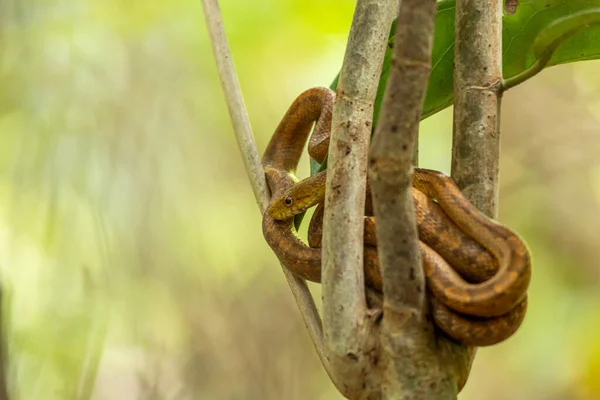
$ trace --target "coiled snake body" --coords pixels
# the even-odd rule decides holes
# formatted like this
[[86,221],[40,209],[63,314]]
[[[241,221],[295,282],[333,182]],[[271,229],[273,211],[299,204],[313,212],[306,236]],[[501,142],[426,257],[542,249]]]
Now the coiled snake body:
[[[509,337],[518,329],[525,315],[527,303],[526,293],[531,274],[529,254],[526,247],[516,234],[482,214],[465,198],[452,179],[440,172],[416,168],[413,177],[413,196],[418,227],[423,267],[426,275],[432,314],[437,326],[453,339],[466,345],[483,346],[495,344]],[[263,156],[263,164],[272,195],[272,200],[263,218],[263,232],[266,240],[281,262],[298,276],[311,281],[321,282],[321,252],[320,247],[326,171],[299,182],[294,179],[294,173],[314,122],[316,123],[308,148],[310,155],[321,163],[327,154],[331,122],[331,113],[335,94],[327,88],[312,88],[301,94],[290,107],[277,128]],[[381,291],[382,286],[376,247],[375,223],[369,193],[367,193],[365,228],[364,269],[366,284],[376,290]],[[318,205],[309,228],[309,247],[294,235],[293,217],[314,205]]]

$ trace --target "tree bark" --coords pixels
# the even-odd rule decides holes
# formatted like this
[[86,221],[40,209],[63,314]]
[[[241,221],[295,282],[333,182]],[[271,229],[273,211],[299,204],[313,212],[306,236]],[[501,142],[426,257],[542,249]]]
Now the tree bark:
[[436,6],[436,0],[402,0],[397,24],[392,65],[380,116],[371,148],[369,175],[372,186],[374,209],[377,220],[378,250],[383,278],[384,300],[381,333],[381,352],[382,394],[385,399],[454,399],[468,372],[470,356],[462,347],[442,337],[437,337],[428,311],[425,295],[425,279],[421,263],[412,194],[412,172],[416,151],[418,129],[431,66],[431,54]]
[[332,129],[329,150],[322,246],[323,320],[325,347],[334,372],[345,385],[343,394],[350,398],[367,397],[371,387],[378,392],[379,384],[366,382],[375,375],[365,373],[370,368],[373,343],[373,314],[368,312],[365,297],[363,265],[363,222],[366,186],[367,155],[371,132],[374,104],[391,24],[397,10],[397,0],[358,0],[350,32],[342,69],[340,73],[332,119]]
[[502,1],[470,0],[456,0],[454,92],[454,114],[452,164],[452,176],[467,198],[477,207],[488,216],[495,217],[497,213],[499,163],[499,119],[501,99],[502,63]]

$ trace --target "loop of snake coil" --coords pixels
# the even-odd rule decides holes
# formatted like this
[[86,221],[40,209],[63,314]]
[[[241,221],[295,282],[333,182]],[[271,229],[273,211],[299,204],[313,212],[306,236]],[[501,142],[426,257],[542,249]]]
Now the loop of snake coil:
[[[529,283],[531,272],[528,250],[517,235],[480,213],[462,194],[450,178],[436,171],[416,169],[413,178],[413,190],[423,266],[426,275],[432,316],[437,326],[451,338],[466,345],[477,346],[493,345],[508,338],[518,329],[525,315],[527,303],[526,291]],[[309,143],[309,154],[321,163],[327,153],[331,123],[331,111],[335,95],[330,89],[314,88],[302,93],[292,104],[276,130],[263,156],[263,163],[272,196],[272,200],[263,218],[263,232],[266,240],[282,263],[297,275],[308,280],[320,282],[321,255],[320,250],[325,180],[326,171],[297,183],[293,176],[314,121],[317,121]],[[369,193],[367,193],[364,258],[366,285],[381,292],[381,280],[376,247],[375,223]],[[309,228],[309,247],[294,235],[293,216],[314,205],[318,205]]]

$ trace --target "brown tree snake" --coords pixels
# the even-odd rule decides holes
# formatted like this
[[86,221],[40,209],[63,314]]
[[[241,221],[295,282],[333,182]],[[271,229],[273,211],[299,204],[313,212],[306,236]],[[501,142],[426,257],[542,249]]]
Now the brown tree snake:
[[[531,275],[529,252],[521,239],[513,232],[479,212],[463,195],[452,179],[440,172],[416,168],[413,174],[413,194],[422,262],[427,281],[432,316],[437,326],[449,336],[460,343],[475,346],[493,345],[506,339],[516,331],[523,320],[527,305],[526,293]],[[321,282],[321,252],[320,247],[326,171],[297,182],[294,174],[312,126],[316,122],[308,147],[310,156],[322,163],[327,153],[331,123],[331,114],[335,93],[325,88],[313,88],[302,93],[291,105],[276,130],[262,158],[268,183],[272,193],[272,200],[263,218],[263,231],[266,241],[283,264],[298,276],[311,281]],[[364,270],[366,285],[380,292],[382,285],[376,246],[375,224],[368,188],[365,218]],[[318,205],[309,228],[309,246],[299,240],[294,233],[293,217],[314,205]]]

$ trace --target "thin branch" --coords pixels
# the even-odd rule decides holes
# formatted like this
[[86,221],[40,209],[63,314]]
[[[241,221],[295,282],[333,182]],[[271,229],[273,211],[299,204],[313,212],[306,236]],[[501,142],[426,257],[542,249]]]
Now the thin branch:
[[202,0],[206,23],[211,41],[211,45],[217,66],[220,80],[230,115],[239,149],[243,157],[245,168],[251,183],[256,200],[262,214],[268,206],[269,194],[261,161],[255,142],[231,55],[221,16],[218,0]]
[[458,346],[442,338],[436,338],[431,321],[426,317],[427,309],[425,301],[425,279],[421,263],[412,193],[412,174],[419,124],[431,66],[431,55],[436,7],[436,0],[403,0],[400,7],[391,69],[380,117],[371,148],[369,176],[372,187],[374,209],[377,220],[377,232],[378,250],[383,277],[384,301],[384,313],[381,331],[383,382],[384,399],[450,399],[455,397],[465,371],[464,358]]
[[[495,217],[497,213],[499,160],[501,89],[502,75],[502,0],[457,0],[455,24],[454,115],[452,157],[452,176],[467,198],[477,207],[488,216]],[[465,369],[469,370],[476,352],[476,348],[470,347],[458,348],[456,355],[462,358]]]
[[[262,214],[268,205],[269,197],[263,169],[254,139],[233,63],[218,4],[218,0],[202,0],[206,23],[223,90],[231,118],[239,149],[243,157],[245,168],[251,183],[256,200]],[[286,268],[282,265],[283,271],[321,362],[334,383],[339,387],[330,370],[329,364],[324,352],[321,320],[314,301],[305,281],[295,276]]]
[[324,334],[328,355],[337,373],[344,376],[344,382],[355,387],[360,392],[362,368],[366,365],[365,344],[371,324],[365,321],[367,313],[364,289],[363,258],[363,222],[366,186],[367,155],[372,123],[374,103],[390,28],[398,6],[397,0],[358,0],[350,32],[343,65],[340,74],[332,120],[332,131],[329,151],[322,247],[322,267]]
[[422,268],[416,268],[421,264],[412,195],[412,170],[420,118],[431,65],[431,53],[436,0],[402,0],[396,31],[395,46],[390,74],[382,106],[382,111],[372,143],[370,154],[369,176],[372,187],[374,210],[377,221],[377,239],[383,278],[383,287],[385,295],[384,310],[387,316],[387,307],[391,307],[391,313],[403,310],[406,319],[411,314],[422,316],[423,310],[425,281]]
[[454,90],[454,116],[452,170],[452,175],[468,199],[485,214],[492,217],[496,216],[497,210],[499,158],[499,113],[501,100],[502,64],[502,0],[457,0],[456,7]]

